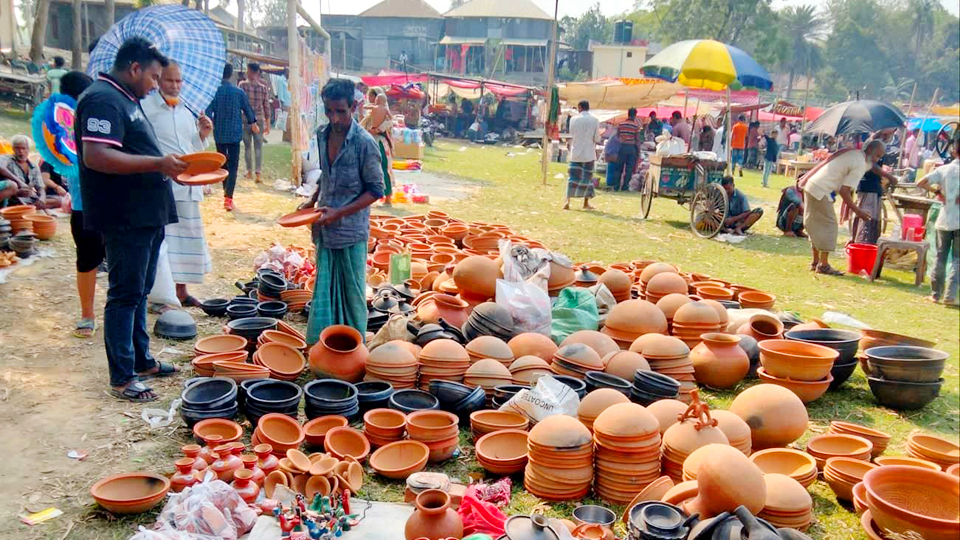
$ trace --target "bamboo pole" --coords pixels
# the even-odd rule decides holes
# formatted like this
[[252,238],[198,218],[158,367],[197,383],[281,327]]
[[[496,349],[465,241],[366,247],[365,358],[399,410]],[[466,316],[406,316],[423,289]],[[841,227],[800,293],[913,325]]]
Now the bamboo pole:
[[900,150],[900,155],[898,161],[897,168],[901,168],[905,157],[904,154],[904,147],[906,139],[906,134],[913,103],[915,96],[917,87],[917,83],[915,82],[908,105],[906,117],[907,120],[901,130],[900,139],[901,143]]
[[[800,142],[798,152],[798,156],[803,155],[803,140],[805,132],[806,122],[807,124],[806,110],[808,103],[810,80],[810,72],[808,68],[806,75],[804,98],[803,106],[801,110],[802,118],[800,138]],[[789,146],[789,139],[788,144]]]
[[300,116],[301,80],[299,35],[297,27],[297,14],[299,6],[298,0],[287,0],[287,30],[289,71],[288,86],[291,96],[291,101],[289,109],[291,150],[291,180],[294,185],[299,185],[301,176],[300,129]]
[[[547,109],[548,116],[551,105],[552,92],[555,82],[555,71],[557,40],[557,20],[559,4],[559,0],[555,0],[555,11],[551,29],[551,40],[549,44],[549,57],[547,69],[547,80],[545,105]],[[549,159],[549,135],[545,122],[544,124],[544,134],[542,140],[542,182],[543,186],[547,186],[547,179]]]

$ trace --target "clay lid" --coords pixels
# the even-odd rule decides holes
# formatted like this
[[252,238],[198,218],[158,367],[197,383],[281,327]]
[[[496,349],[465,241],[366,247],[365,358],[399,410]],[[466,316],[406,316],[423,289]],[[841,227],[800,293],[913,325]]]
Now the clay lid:
[[507,367],[497,360],[486,358],[476,362],[466,370],[464,377],[479,378],[504,378],[512,381],[512,375]]
[[409,349],[394,342],[388,342],[370,351],[368,358],[366,363],[375,366],[392,366],[397,367],[413,365],[417,363],[417,358],[411,353]]
[[608,354],[602,358],[604,369],[606,373],[620,377],[628,381],[632,381],[633,377],[637,370],[650,370],[649,364],[645,358],[636,352],[618,350]]
[[678,274],[677,268],[670,264],[663,262],[656,262],[646,266],[642,271],[640,275],[640,280],[645,284],[649,283],[653,277],[661,273],[671,273]]
[[724,433],[731,444],[736,446],[745,441],[749,442],[751,438],[751,432],[750,428],[744,420],[737,415],[727,410],[711,410],[710,413],[712,418],[718,421],[717,427]]
[[701,301],[696,301],[682,306],[675,312],[673,320],[674,324],[708,325],[717,325],[721,322],[717,311],[711,306]]
[[[661,435],[663,435],[670,427],[679,422],[678,416],[685,412],[688,407],[687,404],[675,399],[663,399],[655,402],[646,407],[647,411],[655,417],[658,421]],[[711,415],[715,412],[711,410]]]
[[648,333],[650,334],[645,334],[638,337],[633,341],[629,348],[630,351],[635,352],[642,355],[647,343],[659,339],[657,336],[661,336],[664,334],[654,333]]
[[464,259],[456,265],[452,276],[457,287],[461,291],[468,291],[484,298],[493,298],[496,293],[496,280],[500,272],[498,265],[492,260],[486,257],[474,255]]
[[650,333],[665,333],[667,329],[667,321],[662,311],[653,304],[644,300],[635,299],[622,302],[613,307],[607,316],[605,327],[621,332],[633,334],[637,336]]
[[667,319],[673,319],[676,311],[682,306],[693,301],[686,293],[671,293],[664,296],[657,301],[656,305],[663,312]]
[[427,358],[436,360],[459,361],[464,361],[469,362],[469,355],[464,347],[455,341],[448,339],[436,339],[428,343],[422,349],[420,354],[421,358]]
[[620,403],[610,406],[599,415],[594,423],[594,431],[611,437],[626,438],[643,438],[659,432],[659,421],[642,406],[634,403]]
[[514,353],[507,343],[497,337],[486,335],[475,338],[465,346],[467,352],[481,358],[487,358],[505,361],[514,359]]
[[630,401],[623,393],[611,388],[600,388],[589,393],[581,400],[578,410],[578,417],[585,419],[595,419],[605,410],[613,405],[621,403],[627,403]]
[[508,367],[511,373],[532,369],[549,369],[549,364],[538,356],[527,355],[518,358]]
[[714,443],[718,444],[729,445],[729,441],[723,433],[717,427],[704,426],[698,430],[696,426],[698,421],[694,419],[687,419],[672,426],[663,434],[663,447],[668,448],[678,455],[684,458],[700,447]]
[[629,275],[621,270],[617,269],[609,269],[601,274],[598,281],[603,284],[614,294],[621,293],[630,289],[632,285],[632,281]]
[[663,272],[653,276],[645,286],[644,291],[649,294],[666,295],[675,293],[680,294],[686,294],[688,290],[688,284],[679,274],[671,272]]
[[550,338],[542,334],[534,333],[522,333],[512,338],[508,344],[516,358],[529,355],[536,356],[546,361],[550,360],[558,347]]
[[650,334],[645,340],[642,344],[642,355],[646,358],[654,359],[661,358],[680,358],[689,355],[690,349],[683,341],[676,337],[657,334]]
[[579,343],[574,343],[561,347],[555,354],[555,358],[560,359],[588,370],[603,370],[603,366],[601,358],[593,349],[586,345]]
[[529,440],[543,447],[556,448],[576,448],[591,444],[592,440],[591,432],[578,420],[569,416],[558,414],[545,418],[530,430]]
[[608,336],[598,331],[592,330],[581,330],[571,334],[561,342],[560,347],[572,344],[578,343],[586,345],[594,350],[601,358],[612,352],[621,350],[614,340]]
[[720,325],[726,325],[729,320],[729,316],[725,307],[719,302],[715,300],[711,299],[705,299],[700,301],[714,308],[717,313],[720,320]]
[[791,477],[781,474],[764,474],[764,480],[766,487],[766,497],[764,510],[769,510],[786,513],[799,513],[809,511],[813,504],[811,496],[802,485]]

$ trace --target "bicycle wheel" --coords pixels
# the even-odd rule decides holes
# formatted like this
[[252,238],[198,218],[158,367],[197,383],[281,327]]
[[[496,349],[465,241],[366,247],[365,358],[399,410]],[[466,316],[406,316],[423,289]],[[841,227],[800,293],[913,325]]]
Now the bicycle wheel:
[[701,189],[697,190],[691,203],[690,225],[693,233],[702,238],[711,238],[720,232],[728,211],[728,197],[723,188],[717,183],[708,183]]

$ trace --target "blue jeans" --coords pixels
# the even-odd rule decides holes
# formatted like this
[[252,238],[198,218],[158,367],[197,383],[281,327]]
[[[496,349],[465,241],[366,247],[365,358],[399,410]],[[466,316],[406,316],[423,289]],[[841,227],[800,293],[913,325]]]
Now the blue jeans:
[[764,187],[768,187],[768,183],[769,177],[776,164],[772,161],[765,160],[763,168],[762,185]]
[[127,228],[103,233],[109,273],[109,285],[104,313],[104,339],[112,386],[121,386],[137,378],[137,373],[152,369],[157,364],[149,349],[149,335],[147,329],[147,296],[154,284],[160,247],[164,237],[164,227],[147,227],[143,228]]
[[620,191],[621,179],[625,190],[630,188],[628,188],[631,177],[636,168],[639,155],[637,147],[632,145],[622,145],[618,153],[618,157],[613,175],[608,173],[606,179],[608,188],[616,191]]
[[[960,286],[960,230],[947,231],[937,230],[937,253],[935,266],[931,281],[932,294],[935,298],[953,301],[957,299],[958,284]],[[947,267],[949,263],[949,272]]]
[[742,168],[744,165],[745,149],[738,149],[734,148],[731,152],[731,162],[733,166],[740,165]]

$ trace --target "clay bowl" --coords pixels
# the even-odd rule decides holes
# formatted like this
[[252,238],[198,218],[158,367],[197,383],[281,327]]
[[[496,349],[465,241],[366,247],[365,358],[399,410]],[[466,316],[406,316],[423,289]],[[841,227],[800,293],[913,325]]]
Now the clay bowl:
[[932,461],[942,465],[944,469],[951,465],[960,463],[960,448],[957,444],[938,437],[917,433],[913,433],[908,438],[908,452],[911,456]]
[[776,300],[776,296],[772,294],[760,291],[750,290],[740,290],[736,295],[737,299],[743,309],[755,308],[762,309],[771,309],[774,305]]
[[836,350],[811,343],[781,339],[770,339],[759,342],[761,364],[767,373],[774,377],[810,382],[819,381],[827,378],[839,354]]
[[528,448],[528,432],[517,429],[507,429],[486,434],[476,442],[475,447],[478,458],[486,462],[505,466],[520,463],[526,463]]
[[299,447],[305,438],[305,433],[299,423],[285,414],[275,413],[270,413],[260,417],[255,434],[259,435],[260,442],[271,444],[275,453],[285,453],[287,449]]
[[194,350],[198,355],[238,351],[245,349],[247,345],[247,340],[241,336],[229,334],[221,334],[223,335],[208,336],[197,341],[194,345]]
[[290,346],[299,351],[307,350],[307,345],[302,339],[279,330],[265,330],[258,339],[261,345],[268,343],[282,343]]
[[938,396],[944,379],[940,378],[938,382],[924,383],[918,383],[886,380],[886,379],[870,376],[868,381],[871,391],[878,402],[883,405],[898,410],[911,410],[923,408]]
[[882,456],[875,459],[875,463],[881,466],[908,466],[922,468],[937,471],[943,470],[938,464],[930,461],[917,458],[898,456]]
[[406,427],[406,415],[402,412],[391,409],[383,408],[371,410],[364,414],[364,432],[369,435],[372,434],[381,438],[402,438]]
[[875,458],[882,454],[889,443],[891,436],[883,432],[853,423],[835,420],[830,423],[830,433],[857,435],[870,441],[873,445],[872,457]]
[[861,515],[868,510],[868,507],[866,499],[866,488],[862,481],[854,485],[851,491],[853,505],[857,514]]
[[473,430],[480,430],[484,433],[489,433],[501,430],[526,430],[529,424],[528,419],[517,413],[506,411],[483,410],[474,412],[470,416],[470,423]]
[[400,480],[405,479],[412,474],[423,470],[427,463],[430,450],[423,442],[410,440],[392,442],[376,450],[370,457],[369,464],[378,474],[391,479]]
[[347,418],[337,415],[330,415],[326,416],[321,416],[309,421],[302,426],[305,433],[305,440],[308,445],[317,447],[323,446],[326,433],[333,428],[338,427],[346,426],[348,422]]
[[866,509],[860,516],[860,521],[861,527],[869,540],[887,540],[887,537],[881,531],[875,522],[869,509]]
[[766,373],[764,366],[757,369],[757,376],[765,383],[775,384],[788,389],[798,396],[805,403],[809,403],[817,399],[823,395],[834,380],[831,374],[828,373],[827,378],[823,380],[810,382],[806,381],[799,381],[786,378],[774,377]]
[[785,333],[785,339],[817,344],[837,350],[839,355],[834,364],[848,364],[854,361],[859,347],[859,336],[858,332],[836,329],[819,329],[801,330],[793,329]]
[[370,451],[370,445],[363,433],[350,427],[343,426],[331,429],[326,434],[324,441],[324,447],[327,452],[342,460],[347,456],[349,456],[360,462],[365,460]]
[[306,361],[302,353],[296,348],[285,343],[275,342],[271,342],[263,345],[257,350],[259,358],[261,364],[269,369],[274,374],[278,375],[282,378],[288,376],[296,377],[305,369]]
[[91,495],[100,506],[115,514],[133,514],[145,512],[158,505],[165,497],[170,488],[170,480],[164,476],[147,473],[123,473],[109,476],[98,481],[90,489]]
[[912,530],[926,540],[954,540],[960,536],[960,518],[957,513],[960,506],[960,479],[942,472],[929,471],[912,467],[884,466],[871,470],[864,477],[867,503],[874,520],[880,528],[899,534]]
[[839,457],[827,459],[824,469],[824,477],[839,500],[853,501],[853,487],[862,481],[863,476],[870,470],[878,466],[865,461]]
[[939,380],[949,353],[928,348],[907,346],[885,346],[866,349],[865,354],[871,375],[895,381],[926,383],[931,383]]
[[860,350],[865,351],[871,347],[899,345],[932,348],[936,344],[930,341],[899,334],[870,329],[861,329]]
[[816,480],[818,465],[814,457],[802,451],[785,448],[771,448],[751,454],[750,459],[764,474],[781,474],[791,477],[807,487]]
[[410,438],[424,442],[433,442],[443,440],[447,440],[458,433],[458,417],[452,413],[438,410],[423,410],[409,414],[406,418],[406,430]]
[[193,427],[193,432],[195,437],[198,442],[205,441],[210,435],[217,435],[221,437],[220,443],[231,443],[239,440],[243,434],[243,428],[235,422],[231,420],[220,418],[210,418],[196,423]]
[[811,438],[807,443],[806,452],[815,458],[819,469],[824,469],[826,460],[832,457],[844,457],[856,459],[868,459],[873,447],[869,440],[854,435],[832,434],[823,434]]

